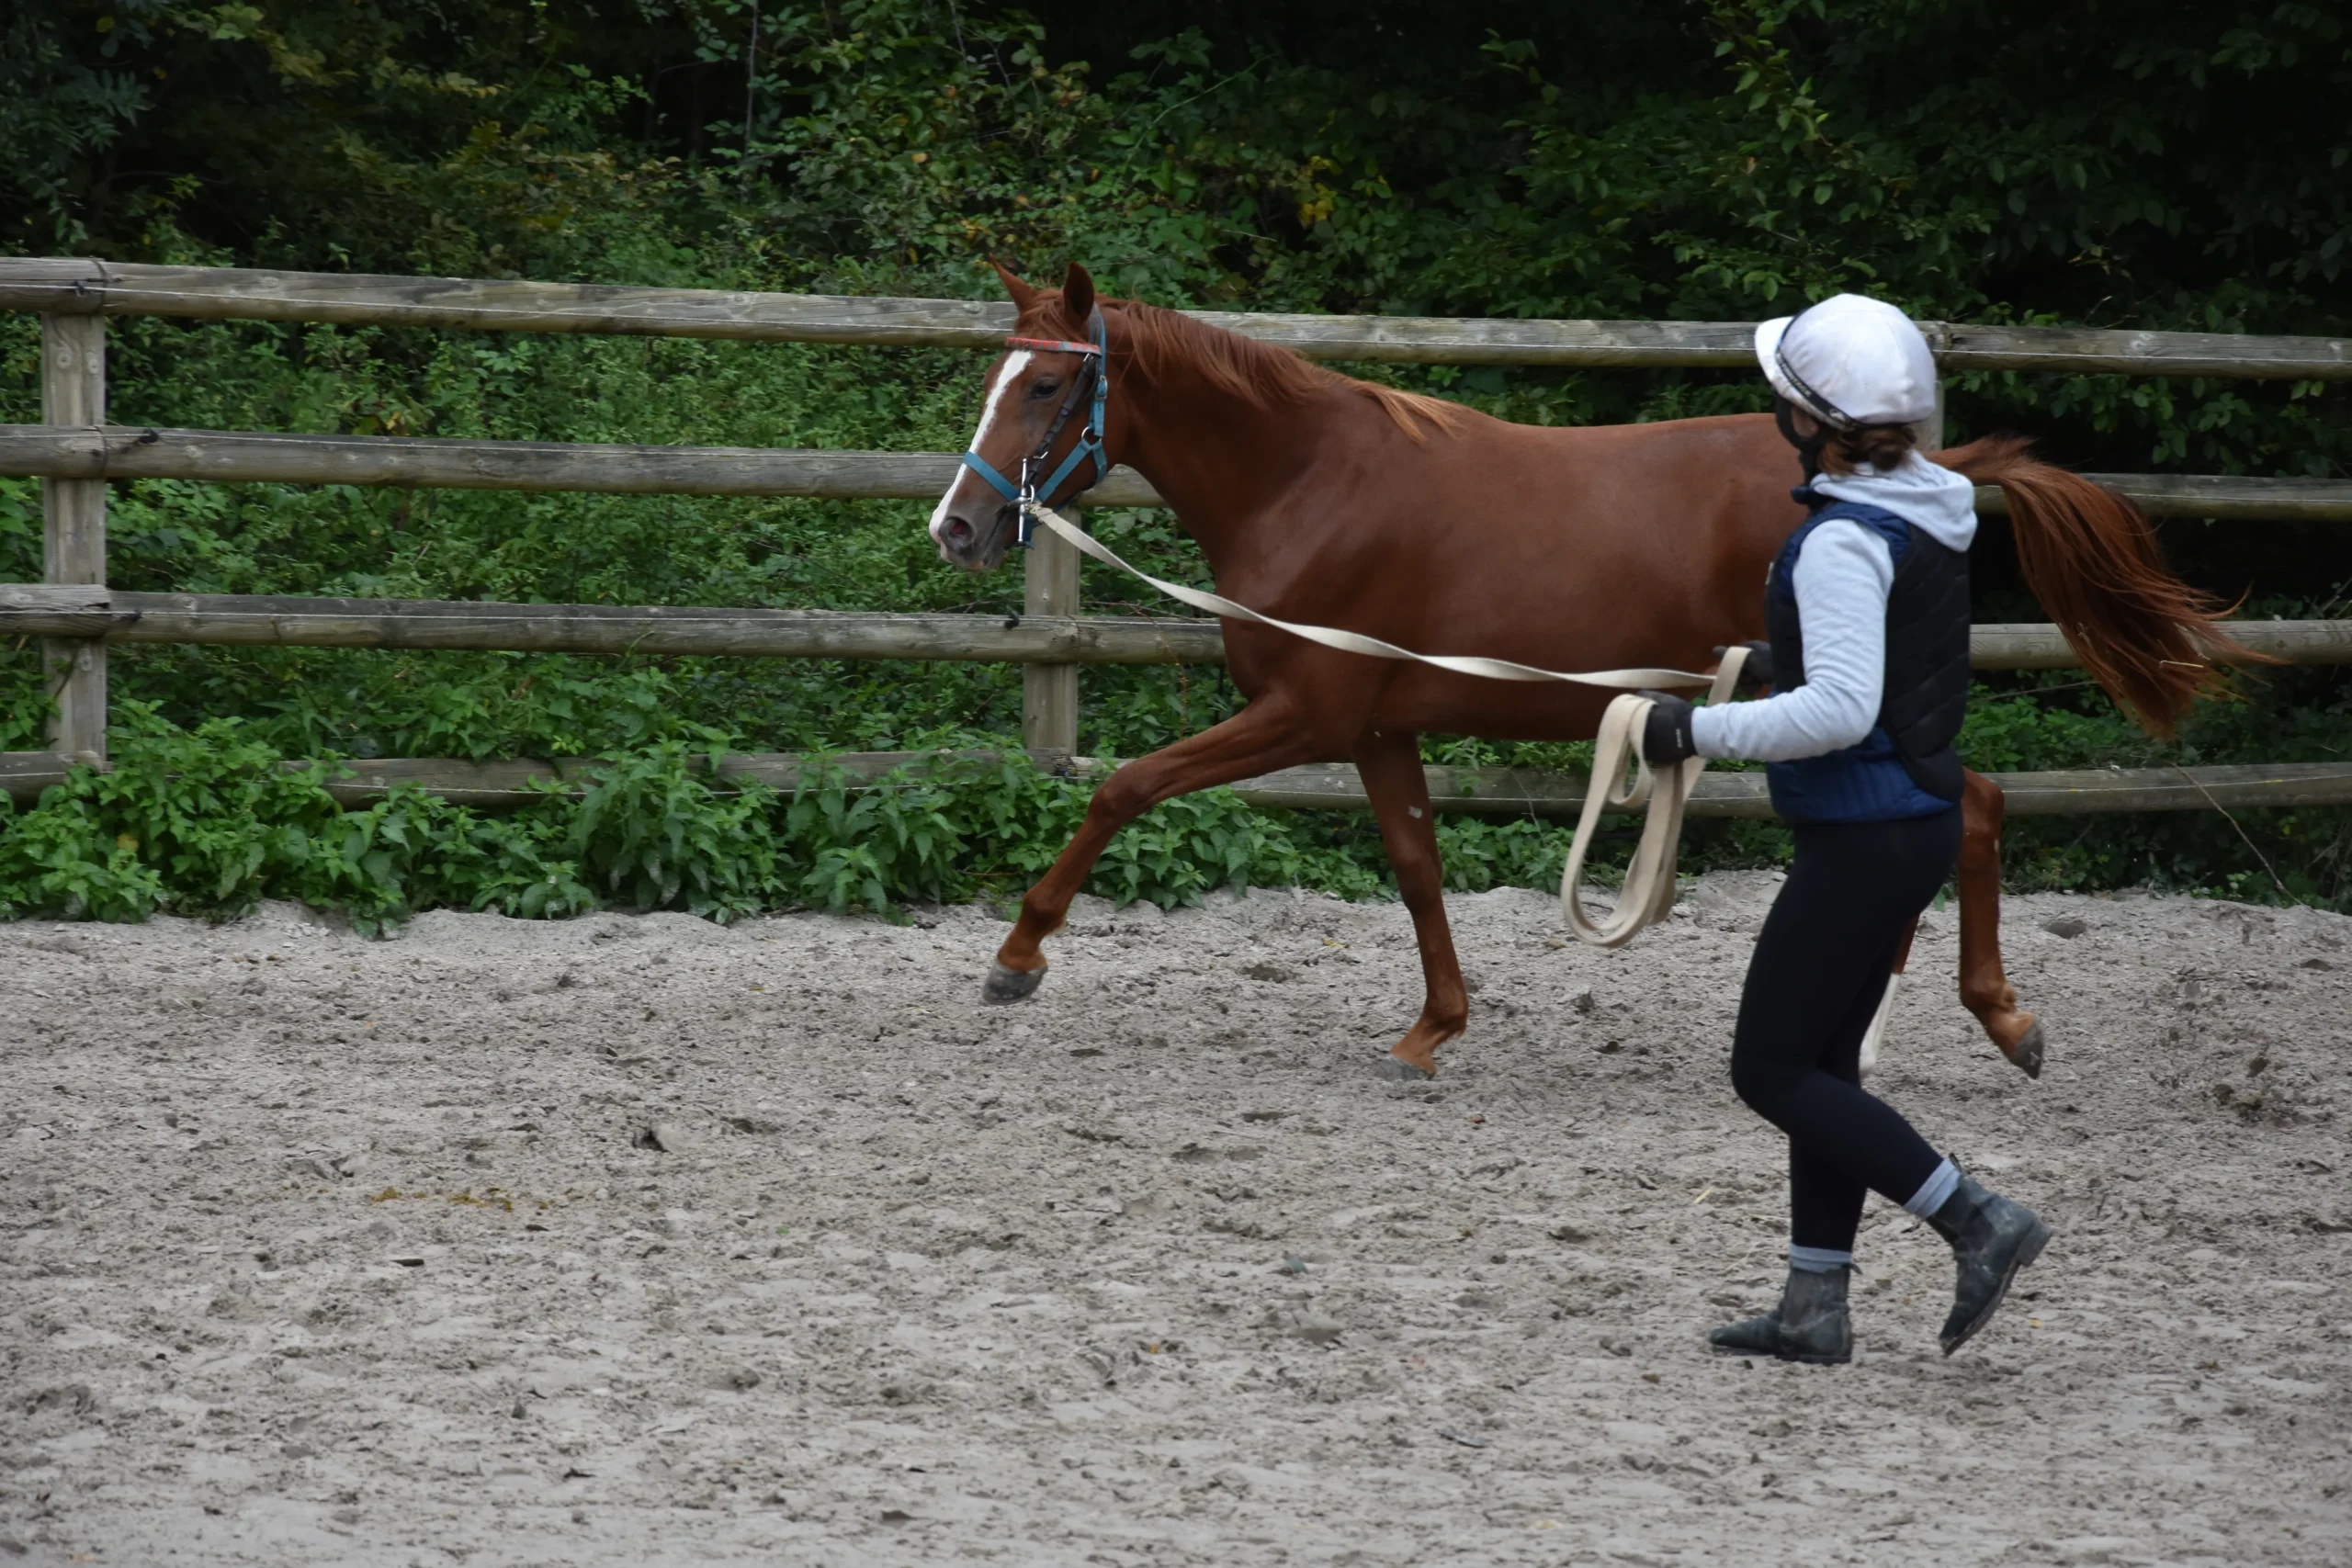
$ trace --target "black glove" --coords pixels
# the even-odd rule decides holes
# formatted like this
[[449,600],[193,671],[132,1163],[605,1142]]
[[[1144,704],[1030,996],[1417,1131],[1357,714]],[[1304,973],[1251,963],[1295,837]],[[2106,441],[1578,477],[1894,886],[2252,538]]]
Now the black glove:
[[1668,693],[1645,690],[1637,694],[1651,700],[1655,705],[1646,716],[1641,738],[1641,754],[1655,770],[1674,764],[1696,755],[1692,729],[1693,705],[1687,699]]
[[[1748,657],[1735,685],[1736,692],[1748,695],[1756,695],[1774,685],[1774,673],[1770,646],[1767,641],[1752,640],[1740,645],[1748,650]],[[1719,645],[1713,650],[1719,661],[1730,649]]]

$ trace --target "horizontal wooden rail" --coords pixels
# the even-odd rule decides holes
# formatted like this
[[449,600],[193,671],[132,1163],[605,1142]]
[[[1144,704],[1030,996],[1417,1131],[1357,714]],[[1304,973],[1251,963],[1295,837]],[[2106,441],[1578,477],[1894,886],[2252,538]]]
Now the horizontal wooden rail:
[[[139,592],[95,586],[0,583],[0,637],[103,637],[113,642],[569,653],[1075,663],[1213,663],[1225,657],[1219,622],[1174,616],[1019,617],[1005,615],[520,604]],[[2291,664],[2352,664],[2352,621],[2249,621],[2231,622],[2233,633],[2252,649]],[[2068,669],[2079,662],[2055,626],[2045,624],[1980,624],[1972,629],[1972,663],[1980,670]]]
[[[2063,816],[2110,812],[2352,805],[2352,763],[2287,764],[1995,773],[1987,775],[2004,789],[2010,816]],[[451,759],[400,759],[335,762],[327,788],[343,805],[363,806],[404,784],[461,804],[494,808],[520,806],[542,797],[551,785],[582,788],[597,766],[593,760],[469,761]],[[1587,781],[1580,775],[1517,768],[1429,766],[1425,770],[1432,806],[1449,813],[1572,820],[1581,810]],[[1249,805],[1281,809],[1362,810],[1369,804],[1354,766],[1336,762],[1293,768],[1235,784],[1236,793]],[[1772,815],[1763,773],[1711,770],[1702,775],[1688,808],[1694,817],[1763,818]],[[0,752],[0,787],[22,805],[67,777],[64,761],[49,752]],[[790,791],[799,783],[806,760],[787,753],[725,755],[719,764],[720,775]],[[939,753],[879,752],[841,755],[831,761],[856,779],[872,780],[899,768],[934,761]],[[1100,778],[1116,765],[1114,761],[1039,756],[1038,762],[1083,778]],[[988,762],[1001,753],[967,752],[960,757]]]
[[[366,486],[865,499],[936,499],[954,479],[959,461],[955,454],[476,440],[471,439],[266,434],[161,428],[0,425],[0,474],[75,479],[175,479],[221,483],[272,482]],[[1074,504],[1124,506],[1162,505],[1152,486],[1131,469],[1121,467]],[[2352,486],[2346,486],[2346,514],[2352,517]]]
[[[2149,516],[2248,520],[2321,522],[2352,522],[2352,481],[2319,479],[2119,474],[2086,474],[2082,476],[2133,500]],[[1997,486],[1978,486],[1975,491],[1975,507],[1981,513],[2007,515],[2007,498]]]
[[[2333,665],[2352,663],[2352,621],[2230,621],[2230,633],[2250,650],[2291,665]],[[1972,626],[1971,667],[1989,671],[2060,670],[2080,668],[2079,659],[2055,626],[2049,624],[1981,624]]]
[[[2116,811],[2192,810],[2218,807],[2297,807],[2352,804],[2352,762],[1988,773],[2004,789],[2009,816],[2059,816]],[[1457,768],[1426,767],[1432,805],[1438,810],[1464,814],[1574,819],[1582,809],[1587,781],[1582,776],[1501,767]],[[1234,786],[1250,805],[1300,809],[1364,809],[1369,804],[1352,764],[1335,763],[1294,768]],[[1766,818],[1773,816],[1763,773],[1710,770],[1702,774],[1687,807],[1692,817]]]
[[[956,454],[500,441],[452,438],[266,434],[151,427],[85,428],[0,424],[0,474],[76,479],[174,479],[222,483],[270,482],[498,490],[933,500],[958,471]],[[2086,475],[2133,499],[2151,515],[2352,522],[2352,480],[2222,476]],[[1073,503],[1089,507],[1146,507],[1165,504],[1144,477],[1123,466]],[[1976,491],[1979,511],[2004,514],[2007,502],[1996,486]]]
[[1028,618],[1011,615],[720,609],[153,593],[28,584],[0,584],[0,636],[104,636],[113,642],[571,653],[1060,663],[1211,663],[1223,660],[1222,637],[1216,621],[1139,617]]
[[[102,262],[80,258],[0,258],[0,309],[57,313],[90,313],[857,344],[993,348],[1011,327],[1013,311],[1004,302],[800,295],[516,281],[306,273]],[[1745,367],[1752,364],[1749,322],[1560,321],[1196,312],[1200,319],[1322,359],[1467,364]],[[2352,377],[2352,339],[1923,322],[1946,370],[2022,370],[2311,379]]]

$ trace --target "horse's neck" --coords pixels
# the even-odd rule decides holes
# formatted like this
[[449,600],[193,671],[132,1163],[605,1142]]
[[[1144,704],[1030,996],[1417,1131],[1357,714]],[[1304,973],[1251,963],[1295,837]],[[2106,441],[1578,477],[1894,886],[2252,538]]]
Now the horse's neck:
[[1271,410],[1255,407],[1181,369],[1131,395],[1124,450],[1114,456],[1150,480],[1219,572],[1253,556],[1266,518],[1291,485],[1317,443],[1316,421],[1324,414],[1311,402]]

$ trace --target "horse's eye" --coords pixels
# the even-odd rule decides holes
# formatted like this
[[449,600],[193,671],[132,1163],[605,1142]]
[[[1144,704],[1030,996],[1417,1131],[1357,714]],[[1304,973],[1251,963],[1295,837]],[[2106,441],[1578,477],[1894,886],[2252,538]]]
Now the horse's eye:
[[1045,378],[1034,383],[1027,395],[1033,400],[1045,400],[1057,394],[1060,389],[1058,381],[1049,378]]

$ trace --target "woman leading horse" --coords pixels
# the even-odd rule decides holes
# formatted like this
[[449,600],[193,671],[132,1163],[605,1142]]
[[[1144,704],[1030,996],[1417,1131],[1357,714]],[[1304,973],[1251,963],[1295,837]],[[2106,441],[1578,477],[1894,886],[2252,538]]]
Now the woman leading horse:
[[1805,517],[1774,558],[1762,599],[1770,642],[1750,650],[1777,695],[1706,709],[1661,693],[1645,716],[1642,754],[1655,767],[1699,755],[1765,760],[1775,812],[1793,826],[1794,863],[1763,926],[1741,996],[1731,1069],[1738,1096],[1788,1136],[1791,1196],[1790,1273],[1778,1307],[1712,1335],[1716,1348],[1825,1364],[1851,1359],[1847,1289],[1865,1194],[1873,1189],[1929,1223],[1952,1244],[1959,1268],[1955,1303],[1940,1337],[1948,1355],[1989,1320],[2017,1271],[2038,1257],[2050,1234],[2037,1215],[1962,1175],[1890,1106],[1860,1088],[1860,1050],[1893,969],[1921,912],[1955,865],[1962,837],[1962,769],[1955,748],[1970,688],[1968,551],[1976,528],[1972,482],[1914,451],[1914,426],[1935,412],[1936,367],[1923,336],[1894,306],[1842,294],[1758,328],[1757,355],[1776,394],[1778,424],[1804,464]]
[[[1058,505],[1123,462],[1149,479],[1204,551],[1220,592],[1265,614],[1370,635],[1420,652],[1481,654],[1554,670],[1706,667],[1717,647],[1756,639],[1766,630],[1758,584],[1807,513],[1788,489],[1802,475],[1770,416],[1747,415],[1585,428],[1531,428],[1341,376],[1290,354],[1147,304],[1100,299],[1085,269],[1072,265],[1061,290],[1038,289],[999,269],[1018,310],[1018,335],[989,372],[984,412],[965,468],[939,502],[929,526],[944,559],[974,571],[997,568],[1021,530],[1017,474]],[[1591,738],[1611,694],[1597,689],[1489,681],[1329,649],[1261,626],[1225,623],[1228,668],[1248,705],[1223,722],[1119,768],[1096,790],[1080,829],[1023,902],[986,987],[990,1000],[1017,1001],[1044,979],[1047,939],[1115,831],[1164,799],[1299,764],[1351,757],[1359,768],[1416,934],[1425,976],[1425,1007],[1389,1055],[1390,1072],[1424,1077],[1467,1021],[1467,999],[1443,909],[1442,872],[1417,739],[1424,729],[1523,740]],[[2167,734],[2214,675],[2206,660],[2234,653],[2210,604],[2165,570],[2145,521],[2126,500],[2025,455],[2023,442],[1994,439],[1937,455],[1942,468],[2004,489],[2027,581],[2095,678],[2154,732]],[[2041,1032],[2001,975],[1997,943],[1999,791],[1973,773],[1966,780],[1961,862],[1962,998],[2009,1059],[2038,1070]]]

